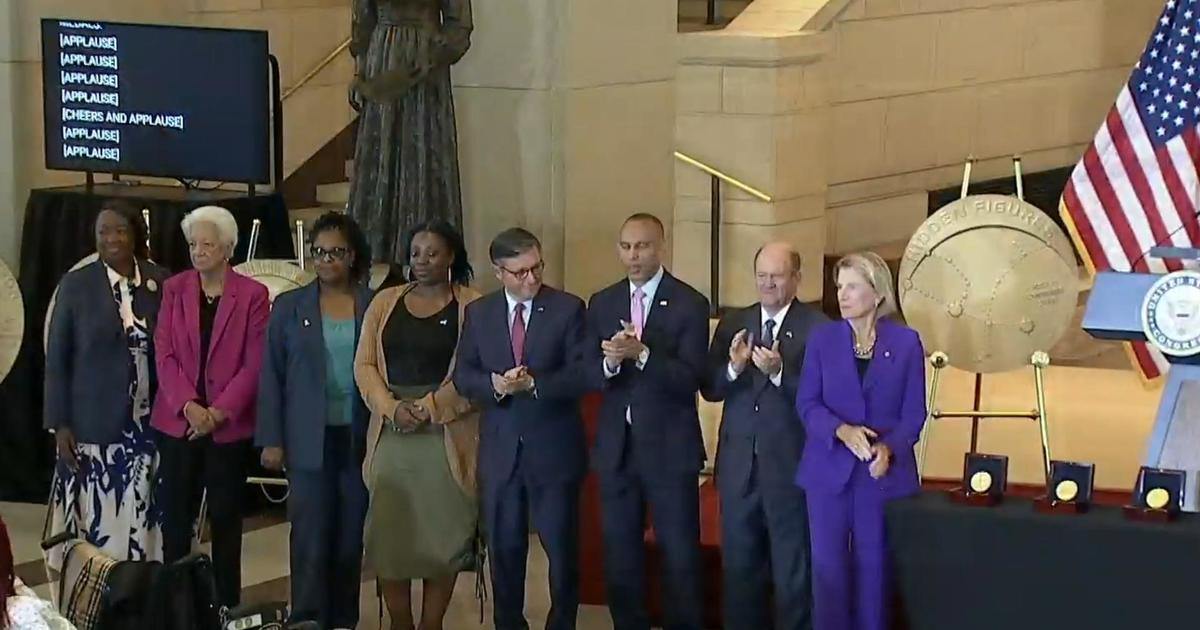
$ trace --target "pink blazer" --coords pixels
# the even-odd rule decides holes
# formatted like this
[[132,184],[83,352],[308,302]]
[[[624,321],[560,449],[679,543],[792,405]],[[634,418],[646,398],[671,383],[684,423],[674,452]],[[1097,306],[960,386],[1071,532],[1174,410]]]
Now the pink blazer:
[[[214,443],[226,443],[249,439],[254,436],[257,389],[270,308],[267,288],[256,281],[228,270],[224,290],[214,321],[206,367],[206,388],[209,405],[225,412],[228,417],[225,423],[213,432]],[[169,278],[163,285],[162,303],[155,334],[156,363],[159,387],[152,409],[152,427],[176,438],[185,436],[187,423],[182,411],[185,404],[198,398],[195,385],[198,379],[200,335],[199,315],[200,279],[198,271],[189,270]]]

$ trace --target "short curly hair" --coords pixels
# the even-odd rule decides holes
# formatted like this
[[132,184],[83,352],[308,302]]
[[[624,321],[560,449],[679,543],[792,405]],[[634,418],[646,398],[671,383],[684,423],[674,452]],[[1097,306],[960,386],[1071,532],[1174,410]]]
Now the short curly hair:
[[314,244],[317,238],[321,233],[332,230],[340,232],[350,245],[350,249],[354,254],[354,261],[350,268],[351,279],[357,282],[363,282],[369,275],[372,261],[370,245],[360,225],[351,217],[343,212],[331,211],[320,216],[314,223],[308,238],[310,248]]

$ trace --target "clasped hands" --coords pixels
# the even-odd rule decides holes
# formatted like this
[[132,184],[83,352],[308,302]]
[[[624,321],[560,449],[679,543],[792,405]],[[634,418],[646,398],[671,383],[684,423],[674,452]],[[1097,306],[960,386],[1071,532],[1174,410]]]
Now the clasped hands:
[[190,401],[184,405],[183,411],[188,424],[185,434],[189,441],[197,440],[209,434],[226,421],[228,415],[223,411],[214,407],[205,407],[197,403]]
[[878,433],[866,426],[851,425],[843,423],[836,429],[836,437],[862,462],[869,462],[869,473],[873,479],[880,479],[887,473],[891,462],[892,452],[887,443],[879,442],[872,444],[871,440],[878,437]]
[[747,330],[742,328],[734,337],[730,345],[729,356],[730,363],[735,372],[740,375],[750,361],[765,375],[770,378],[777,376],[782,370],[783,362],[779,347],[779,339],[775,340],[769,349],[754,345]]
[[420,425],[431,420],[431,416],[428,410],[423,406],[414,400],[398,400],[390,420],[400,430],[404,432],[408,432],[413,430]]
[[646,347],[638,337],[633,324],[621,320],[622,329],[617,331],[610,339],[601,341],[601,348],[606,366],[610,372],[615,372],[624,360],[636,359],[642,354]]
[[527,367],[523,365],[519,365],[502,374],[492,373],[491,378],[493,389],[497,396],[501,397],[532,390],[534,386],[533,376],[529,373]]

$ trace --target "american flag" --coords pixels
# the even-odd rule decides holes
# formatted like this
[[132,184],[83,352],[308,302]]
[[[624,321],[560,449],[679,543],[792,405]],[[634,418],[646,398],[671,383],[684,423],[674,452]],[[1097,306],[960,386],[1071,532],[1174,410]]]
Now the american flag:
[[[1164,245],[1193,246],[1200,244],[1200,223],[1198,219],[1197,167],[1200,157],[1200,4],[1195,0],[1169,0],[1149,42],[1095,138],[1075,168],[1063,194],[1063,214],[1074,241],[1090,271],[1130,271],[1160,273],[1181,269],[1179,261],[1153,259],[1146,254],[1152,247]],[[1159,351],[1145,343],[1129,343],[1135,366],[1147,381],[1164,375],[1169,365]]]

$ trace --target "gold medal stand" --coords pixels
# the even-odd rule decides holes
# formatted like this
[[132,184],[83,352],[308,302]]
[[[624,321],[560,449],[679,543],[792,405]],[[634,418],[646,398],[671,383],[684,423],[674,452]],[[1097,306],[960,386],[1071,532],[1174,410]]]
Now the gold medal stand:
[[[1050,464],[1051,460],[1048,436],[1046,403],[1044,381],[1044,371],[1051,361],[1048,353],[1042,350],[1035,350],[1029,355],[1028,364],[1033,368],[1035,380],[1036,408],[1031,410],[981,410],[981,400],[983,373],[987,368],[975,372],[973,404],[970,410],[942,410],[937,405],[937,396],[942,370],[951,363],[946,352],[939,350],[932,353],[929,359],[933,371],[928,394],[928,413],[921,439],[917,463],[919,477],[923,480],[928,444],[928,435],[932,428],[934,420],[954,418],[967,418],[971,420],[970,453],[978,453],[979,420],[986,418],[1021,418],[1035,420],[1039,422],[1044,472],[1047,488],[1050,480]],[[964,478],[963,485],[950,491],[951,498],[957,502],[979,505],[993,505],[999,501],[996,493],[976,492],[971,489],[968,481]],[[1013,156],[1013,164],[1017,199],[1024,204],[1020,156]],[[960,196],[960,200],[967,199],[973,159],[969,157],[965,164]],[[1047,509],[1059,509],[1056,504]],[[1077,508],[1063,506],[1064,510]],[[930,221],[934,220],[936,214],[931,216]],[[1058,500],[1049,503],[1063,503]]]
[[[1044,370],[1049,364],[1049,355],[1043,351],[1033,353],[1030,362],[1034,371],[1036,400],[1036,409],[1026,411],[1006,410],[981,410],[982,374],[975,373],[973,405],[971,410],[941,410],[936,406],[938,387],[942,370],[950,364],[945,352],[937,351],[930,356],[929,360],[933,369],[928,398],[928,414],[918,456],[918,471],[920,478],[924,480],[924,468],[928,446],[928,435],[934,420],[957,418],[969,418],[971,422],[970,453],[978,453],[979,420],[985,418],[1021,418],[1039,421],[1045,478],[1048,485],[1050,477],[1050,456],[1044,382]],[[994,505],[997,501],[986,494],[973,493],[964,485],[949,491],[952,499],[958,502],[980,505]]]

